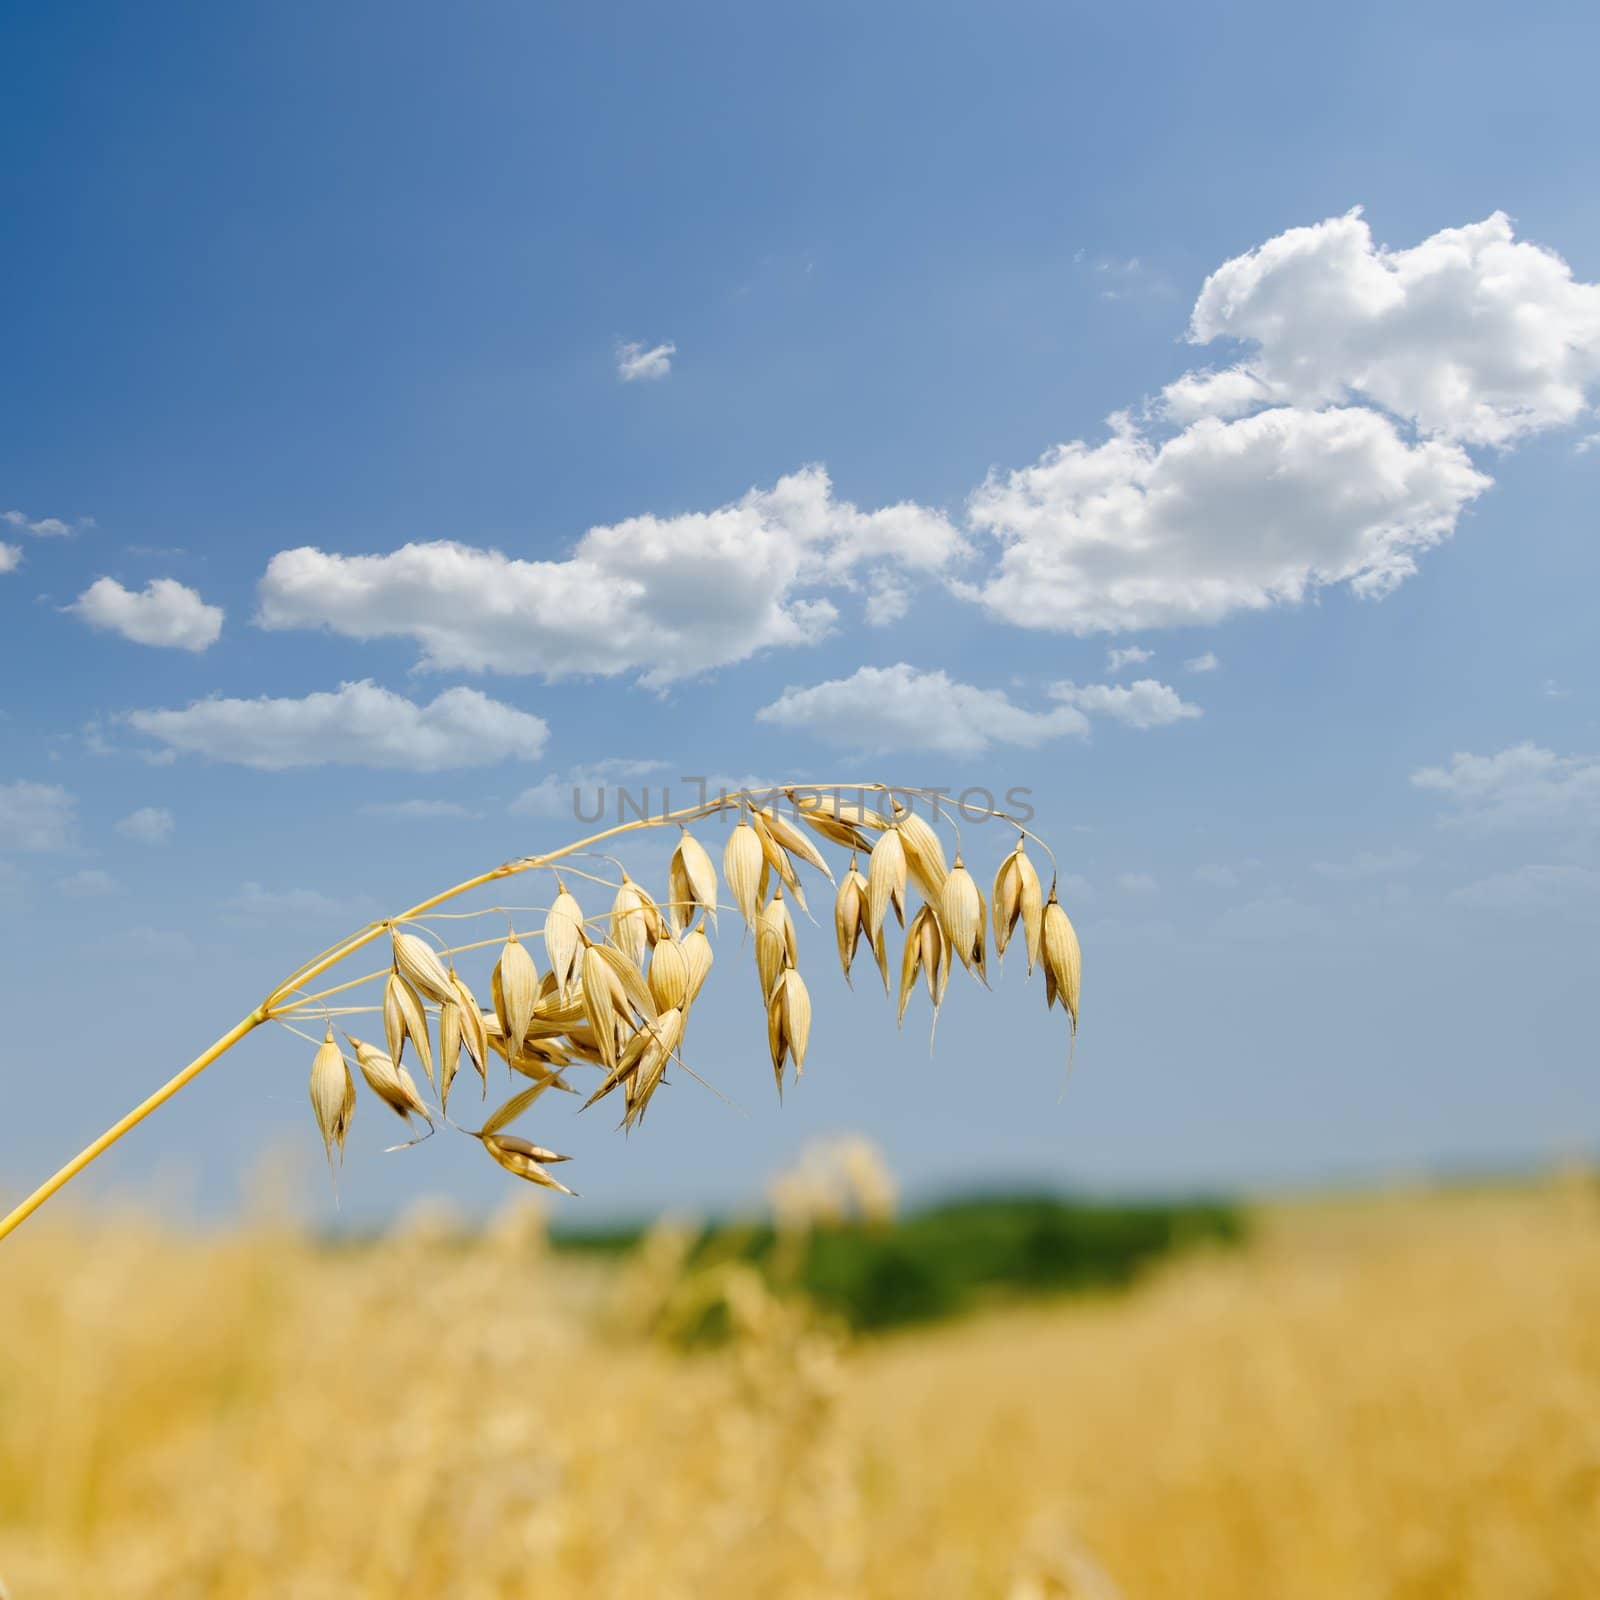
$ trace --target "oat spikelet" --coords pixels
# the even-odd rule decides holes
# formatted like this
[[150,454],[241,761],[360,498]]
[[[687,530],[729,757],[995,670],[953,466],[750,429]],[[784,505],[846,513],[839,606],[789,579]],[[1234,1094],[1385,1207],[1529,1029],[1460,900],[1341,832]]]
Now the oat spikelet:
[[782,1095],[784,1062],[793,1058],[797,1078],[801,1074],[808,1042],[811,1014],[809,995],[797,970],[790,968],[782,974],[767,1003],[769,1049],[780,1099]]
[[1033,972],[1040,958],[1043,920],[1042,887],[1037,873],[1020,840],[1016,852],[1017,868],[1020,886],[1019,895],[1019,911],[1024,930],[1029,974]]
[[434,1067],[426,1016],[419,996],[398,972],[391,972],[386,983],[383,1011],[383,1018],[389,1053],[398,1068],[401,1062],[404,1045],[409,1040],[414,1046],[430,1084],[434,1082]]
[[487,1085],[487,1064],[490,1048],[484,1015],[469,987],[452,968],[449,975],[459,1014],[458,1022],[461,1029],[462,1044],[482,1080],[485,1093]]
[[865,922],[867,881],[858,869],[856,856],[852,855],[848,870],[840,880],[835,899],[835,923],[837,948],[843,973],[852,988],[851,967]]
[[702,927],[697,927],[680,940],[682,950],[689,967],[688,1001],[692,1003],[699,993],[713,965],[713,951],[708,937]]
[[628,1002],[620,978],[603,956],[601,948],[591,944],[584,950],[581,962],[581,983],[585,1014],[603,1064],[608,1068],[615,1067],[617,1056],[617,1030],[619,1019],[626,1019]]
[[568,1196],[575,1196],[575,1192],[552,1176],[541,1162],[540,1157],[550,1161],[551,1154],[518,1137],[504,1134],[488,1134],[481,1139],[485,1149],[500,1166],[514,1175],[541,1186],[553,1189]]
[[892,904],[899,918],[903,921],[907,868],[907,859],[899,828],[891,828],[882,833],[873,846],[869,862],[867,900],[867,925],[869,937],[875,941],[881,935],[886,914]]
[[986,982],[986,929],[985,910],[981,894],[958,852],[954,865],[947,875],[939,900],[940,918],[944,932],[954,953],[969,971],[975,970],[979,978]]
[[706,850],[684,827],[669,865],[669,917],[674,935],[680,934],[697,908],[705,912],[716,926],[717,879],[714,866]]
[[347,1039],[356,1054],[358,1068],[369,1087],[381,1100],[406,1121],[415,1113],[431,1125],[431,1114],[406,1069],[396,1065],[391,1056],[372,1045],[347,1034]]
[[806,862],[825,875],[831,884],[834,880],[833,874],[825,859],[810,840],[774,807],[760,808],[756,814],[777,846]]
[[1042,945],[1046,984],[1047,1006],[1053,1006],[1058,998],[1069,1016],[1074,1034],[1077,1026],[1081,975],[1081,952],[1075,930],[1058,900],[1054,883],[1043,913]]
[[659,909],[648,893],[630,877],[624,869],[621,883],[614,900],[610,916],[610,929],[612,942],[631,959],[635,965],[642,968],[648,949],[664,936],[665,928]]
[[458,1069],[462,1046],[463,1029],[460,1004],[453,1000],[441,1006],[439,1016],[438,1090],[441,1110],[447,1113],[449,1093]]
[[493,973],[492,994],[504,1041],[514,1052],[526,1037],[536,1009],[540,980],[532,954],[513,931],[508,936]]
[[329,1026],[323,1043],[315,1053],[309,1080],[310,1098],[331,1171],[334,1166],[335,1148],[342,1164],[347,1134],[351,1123],[356,1097],[352,1076]]
[[[834,795],[822,794],[800,796],[793,790],[785,790],[787,796],[796,806],[803,822],[828,841],[861,852],[870,852],[871,844],[857,819],[864,808],[857,806],[843,807]],[[887,820],[878,818],[880,825]]]
[[924,904],[916,912],[907,928],[902,960],[897,1020],[901,1024],[919,972],[923,975],[936,1014],[944,996],[950,965],[950,947],[943,935],[938,917],[930,905]]
[[626,1002],[622,1019],[626,1021],[626,1011],[629,1006],[643,1018],[650,1019],[656,1015],[657,1007],[644,976],[623,952],[608,944],[595,947],[620,983]]
[[763,998],[770,999],[785,969],[787,958],[781,932],[764,922],[757,930],[755,950],[757,970]]
[[455,998],[448,972],[430,945],[417,935],[392,929],[391,936],[394,964],[399,972],[420,995],[442,1006]]
[[913,809],[905,807],[896,802],[894,809],[897,830],[902,838],[908,869],[926,899],[937,906],[947,871],[942,845],[933,827]]
[[787,965],[794,965],[798,959],[798,949],[795,925],[780,888],[763,909],[758,920],[758,927],[771,930],[780,937]]
[[654,947],[647,976],[650,992],[659,1011],[683,1007],[689,999],[692,970],[682,941],[663,940]]
[[574,976],[584,927],[584,917],[579,902],[567,890],[559,876],[557,880],[558,893],[547,914],[544,929],[545,954],[555,978],[558,994],[565,995]]
[[765,857],[761,840],[755,828],[746,817],[742,816],[730,834],[724,852],[723,870],[730,894],[749,928],[753,929],[760,904],[759,889]]

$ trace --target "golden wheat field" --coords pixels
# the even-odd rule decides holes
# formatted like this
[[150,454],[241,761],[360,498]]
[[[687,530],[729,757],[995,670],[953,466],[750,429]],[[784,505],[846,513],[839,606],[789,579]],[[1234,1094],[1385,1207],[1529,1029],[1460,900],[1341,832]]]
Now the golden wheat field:
[[[537,1209],[521,1200],[469,1244],[420,1211],[376,1244],[332,1249],[268,1223],[208,1238],[57,1210],[19,1233],[0,1254],[0,1574],[13,1600],[289,1600],[558,1597],[1074,1597],[1534,1600],[1600,1595],[1600,1194],[1590,1174],[1519,1189],[1446,1196],[1412,1193],[1267,1207],[1246,1250],[1179,1258],[1124,1294],[992,1311],[918,1332],[853,1344],[740,1268],[685,1279],[679,1234],[666,1226],[619,1268],[551,1254]],[[659,1336],[664,1315],[711,1297],[727,1303],[733,1339],[689,1354]]]

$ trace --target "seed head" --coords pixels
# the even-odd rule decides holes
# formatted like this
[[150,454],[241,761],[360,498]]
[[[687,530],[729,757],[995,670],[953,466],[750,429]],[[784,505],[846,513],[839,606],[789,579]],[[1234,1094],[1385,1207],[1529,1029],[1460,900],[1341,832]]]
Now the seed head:
[[394,966],[419,995],[442,1005],[454,998],[448,972],[430,945],[417,935],[393,929],[391,935]]
[[323,1043],[315,1053],[309,1080],[310,1097],[317,1123],[325,1144],[325,1151],[331,1170],[334,1164],[335,1147],[341,1163],[356,1099],[352,1076],[329,1026]]
[[685,827],[669,864],[669,918],[674,936],[680,934],[698,907],[716,924],[717,878],[710,856]]
[[755,828],[746,817],[742,816],[730,834],[724,852],[724,875],[729,891],[747,926],[753,929],[760,904],[760,883],[765,860],[762,843]]
[[544,938],[546,956],[555,975],[557,992],[564,996],[574,975],[584,928],[583,914],[577,899],[567,891],[563,882],[558,878],[558,893],[545,917]]
[[434,1069],[427,1020],[420,998],[405,979],[397,972],[391,972],[386,983],[383,1011],[383,1018],[389,1053],[398,1068],[401,1062],[404,1045],[408,1040],[413,1043],[430,1083],[434,1082]]
[[890,828],[880,835],[872,848],[867,878],[867,925],[869,937],[875,942],[881,934],[886,913],[892,904],[899,920],[904,921],[904,903],[907,869],[907,856],[899,828]]
[[504,1041],[514,1052],[526,1037],[533,1018],[538,998],[540,982],[534,958],[513,931],[503,947],[492,976],[491,990],[496,1014],[500,1022]]
[[1053,884],[1042,917],[1042,946],[1046,983],[1047,1005],[1053,1006],[1058,998],[1071,1019],[1073,1033],[1077,1028],[1081,973],[1081,951],[1076,933],[1059,901]]
[[985,981],[986,930],[985,909],[980,892],[958,853],[953,867],[946,876],[939,902],[941,926],[954,953],[969,970],[976,970],[980,979]]

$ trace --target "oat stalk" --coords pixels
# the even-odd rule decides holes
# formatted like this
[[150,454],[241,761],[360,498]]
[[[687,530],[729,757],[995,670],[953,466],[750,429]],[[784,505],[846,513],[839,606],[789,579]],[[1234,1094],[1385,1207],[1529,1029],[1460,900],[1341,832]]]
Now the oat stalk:
[[[393,1111],[434,1121],[400,1059],[408,1044],[444,1103],[463,1045],[481,1075],[489,1045],[536,1087],[509,1103],[520,1111],[547,1086],[575,1092],[563,1075],[576,1061],[605,1068],[607,1079],[592,1099],[622,1089],[628,1127],[639,1122],[670,1060],[690,1071],[679,1053],[682,1023],[713,962],[705,926],[718,912],[716,867],[686,825],[720,813],[739,812],[729,885],[745,921],[763,924],[756,946],[775,1074],[781,1096],[786,1058],[798,1074],[804,1060],[811,1010],[783,892],[805,908],[795,860],[834,877],[812,840],[777,813],[780,789],[821,839],[874,857],[867,881],[853,871],[846,881],[887,981],[882,942],[884,912],[905,915],[906,873],[926,897],[917,916],[930,950],[938,939],[945,953],[934,1001],[942,1000],[953,921],[956,953],[982,977],[984,907],[957,854],[957,888],[949,893],[942,849],[932,828],[893,797],[928,798],[943,821],[936,794],[878,783],[778,785],[762,810],[747,795],[722,793],[679,810],[632,818],[544,854],[518,858],[454,885],[319,952],[276,984],[255,1008],[0,1219],[1,1240],[124,1136],[262,1024],[303,1017],[327,998],[376,979],[384,980],[388,1055],[361,1041],[363,1074]],[[475,889],[585,853],[606,839],[671,823],[685,829],[672,859],[668,897],[657,904],[623,871],[610,917],[585,917],[559,878],[543,932],[550,969],[541,984],[513,928],[495,970],[492,1013],[485,1013],[449,963],[461,952],[501,943],[497,938],[435,949],[415,933],[429,912]],[[1079,950],[1052,886],[1048,907],[1038,909],[1037,892],[1020,906],[1032,957],[1043,939],[1048,1000],[1062,1000],[1076,1032]],[[350,1116],[332,1056],[313,1065],[312,1101],[331,1167]],[[480,1135],[496,1161],[518,1176],[570,1193],[543,1169],[553,1154],[490,1127]],[[392,959],[381,971],[312,993],[315,979],[387,935]],[[996,809],[988,813],[1018,828],[1017,858],[1031,838],[1054,860],[1047,844]],[[436,1085],[427,1029],[438,1022],[443,1077]],[[840,933],[839,955],[847,977],[856,939]],[[333,1050],[329,1008],[318,1010],[330,1029],[323,1053]],[[888,796],[887,810],[867,805],[867,796]],[[996,906],[997,955],[1005,948]],[[568,867],[574,878],[606,881]],[[339,1007],[342,1016],[372,1008]]]

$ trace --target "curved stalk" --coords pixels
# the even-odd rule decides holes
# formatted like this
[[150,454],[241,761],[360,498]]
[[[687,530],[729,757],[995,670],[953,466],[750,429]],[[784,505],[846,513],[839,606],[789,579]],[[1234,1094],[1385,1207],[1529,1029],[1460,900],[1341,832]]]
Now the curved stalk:
[[[299,998],[311,981],[399,925],[416,920],[430,910],[478,887],[576,855],[607,839],[638,830],[699,819],[743,803],[739,794],[722,793],[681,809],[656,816],[636,817],[541,855],[510,861],[425,899],[393,917],[367,925],[358,932],[320,952],[275,985],[262,1002],[183,1069],[83,1149],[0,1220],[0,1239],[4,1239],[66,1184],[257,1027],[308,1002]],[[895,789],[880,783],[823,784],[809,783],[776,786],[774,791],[892,793],[926,795],[927,791],[911,788]],[[306,998],[316,1000],[353,985],[341,985]],[[1014,821],[998,810],[990,814],[1008,821]]]

